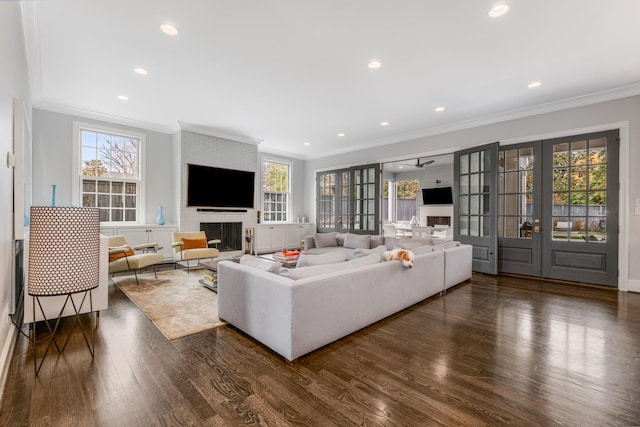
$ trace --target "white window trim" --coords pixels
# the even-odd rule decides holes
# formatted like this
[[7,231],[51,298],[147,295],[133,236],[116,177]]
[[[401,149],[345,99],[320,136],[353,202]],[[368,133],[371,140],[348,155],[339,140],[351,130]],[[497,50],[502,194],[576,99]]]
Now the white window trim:
[[292,203],[293,195],[292,187],[293,165],[291,162],[276,158],[262,157],[260,164],[260,210],[264,210],[264,182],[263,167],[265,162],[272,163],[286,164],[288,167],[288,186],[289,190],[288,195],[289,195],[287,207],[287,221],[267,221],[263,211],[264,223],[274,224],[281,223],[288,223],[292,222]]
[[146,134],[119,128],[111,127],[93,123],[73,121],[73,144],[72,163],[74,166],[72,169],[72,201],[77,206],[82,206],[80,190],[81,180],[80,172],[82,168],[82,159],[80,153],[80,134],[81,130],[93,131],[123,136],[128,136],[138,138],[140,142],[138,150],[138,167],[140,179],[138,191],[138,204],[135,222],[131,221],[112,222],[104,223],[106,225],[141,224],[146,216],[145,192],[145,184]]

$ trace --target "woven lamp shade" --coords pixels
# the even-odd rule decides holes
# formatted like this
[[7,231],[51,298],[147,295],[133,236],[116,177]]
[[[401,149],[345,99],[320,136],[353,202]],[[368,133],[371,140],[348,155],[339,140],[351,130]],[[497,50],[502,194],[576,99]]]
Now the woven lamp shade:
[[28,294],[34,296],[51,296],[69,294],[91,290],[99,286],[100,234],[99,208],[56,207],[34,206],[31,210],[30,237],[29,243]]

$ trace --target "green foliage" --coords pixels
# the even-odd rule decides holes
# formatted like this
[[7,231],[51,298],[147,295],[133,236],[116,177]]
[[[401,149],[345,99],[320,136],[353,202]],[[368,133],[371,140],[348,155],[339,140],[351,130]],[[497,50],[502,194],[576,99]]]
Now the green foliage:
[[[419,180],[408,180],[406,181],[400,181],[396,182],[396,197],[399,199],[416,199],[416,197],[420,188]],[[383,186],[383,197],[388,199],[389,195],[389,181],[385,180]]]
[[606,149],[591,150],[587,159],[587,150],[573,150],[570,155],[567,151],[554,153],[553,163],[554,167],[553,178],[554,204],[587,205],[606,205],[607,172],[606,157]]
[[285,164],[269,162],[263,162],[263,185],[264,191],[271,192],[282,192],[284,193],[289,192],[289,166]]
[[84,165],[82,169],[82,176],[103,176],[107,173],[107,169],[102,160],[97,160],[93,159],[95,160],[84,161]]

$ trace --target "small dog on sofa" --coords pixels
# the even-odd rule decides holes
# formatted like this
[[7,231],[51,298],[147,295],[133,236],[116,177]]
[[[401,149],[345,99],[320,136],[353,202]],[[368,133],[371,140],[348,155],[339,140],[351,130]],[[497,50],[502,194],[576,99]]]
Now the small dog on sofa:
[[383,254],[383,259],[386,261],[395,260],[399,260],[405,268],[411,268],[413,267],[415,255],[411,251],[403,249],[394,249],[390,251],[385,251]]

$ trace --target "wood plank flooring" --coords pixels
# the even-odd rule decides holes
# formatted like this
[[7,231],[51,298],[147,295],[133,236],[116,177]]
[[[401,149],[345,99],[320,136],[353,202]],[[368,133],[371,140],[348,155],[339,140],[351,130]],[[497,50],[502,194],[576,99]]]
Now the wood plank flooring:
[[18,338],[0,411],[0,426],[207,426],[226,425],[391,426],[562,425],[569,426],[640,425],[640,294],[544,282],[516,277],[477,275],[442,296],[436,296],[299,359],[293,366],[254,340],[228,325],[168,342],[153,325],[114,285],[110,287],[110,308],[102,313],[97,331],[96,356],[93,360],[76,330],[67,349],[59,358],[56,353],[46,359],[39,377],[34,377],[32,353],[27,337]]

